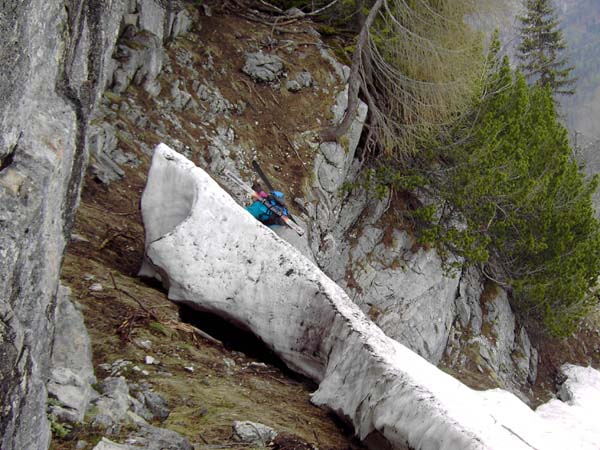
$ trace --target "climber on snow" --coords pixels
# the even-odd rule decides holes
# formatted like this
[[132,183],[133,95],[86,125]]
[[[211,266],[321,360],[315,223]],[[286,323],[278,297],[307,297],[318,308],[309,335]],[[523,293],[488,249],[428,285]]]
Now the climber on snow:
[[249,206],[245,208],[254,217],[262,223],[270,227],[276,225],[285,225],[282,219],[272,211],[277,211],[287,217],[289,214],[284,202],[284,194],[279,191],[272,191],[271,194],[267,194],[257,182],[252,187],[259,197]]
[[285,225],[293,230],[300,236],[304,235],[304,230],[296,223],[287,208],[284,202],[284,193],[274,190],[263,174],[261,176],[269,188],[272,194],[267,194],[257,182],[251,187],[245,183],[240,177],[229,170],[225,168],[224,175],[252,196],[255,201],[245,209],[254,217],[269,227],[276,225]]

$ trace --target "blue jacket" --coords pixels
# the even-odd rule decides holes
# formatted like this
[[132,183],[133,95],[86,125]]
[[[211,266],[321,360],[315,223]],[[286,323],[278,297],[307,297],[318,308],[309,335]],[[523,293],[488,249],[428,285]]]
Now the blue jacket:
[[[280,218],[275,214],[266,206],[261,202],[257,200],[253,202],[250,206],[246,207],[246,210],[255,218],[260,221],[264,224],[268,226],[277,225],[281,225],[283,224]],[[273,199],[270,198],[266,200],[275,208],[281,211],[283,215],[287,216],[288,212],[286,208],[278,203]]]

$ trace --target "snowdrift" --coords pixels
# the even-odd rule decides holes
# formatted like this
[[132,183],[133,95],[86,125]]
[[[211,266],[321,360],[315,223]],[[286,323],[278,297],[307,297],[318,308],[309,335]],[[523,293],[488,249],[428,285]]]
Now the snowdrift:
[[142,211],[146,234],[146,257],[140,275],[158,277],[168,288],[169,298],[218,315],[254,333],[291,368],[315,380],[320,386],[311,399],[316,404],[326,406],[353,424],[358,436],[377,449],[541,449],[588,448],[585,443],[572,445],[577,436],[564,432],[551,421],[543,419],[512,395],[503,391],[475,392],[441,371],[399,343],[387,337],[360,310],[341,289],[296,249],[258,222],[240,206],[205,172],[164,144],[160,144],[155,151],[147,185],[142,198]]

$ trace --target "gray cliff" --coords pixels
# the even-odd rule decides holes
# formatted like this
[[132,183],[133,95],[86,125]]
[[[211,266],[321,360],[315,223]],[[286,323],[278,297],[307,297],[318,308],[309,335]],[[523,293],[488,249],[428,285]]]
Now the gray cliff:
[[44,449],[49,445],[50,433],[46,415],[46,381],[49,376],[59,273],[64,249],[74,217],[83,176],[87,164],[90,126],[98,101],[107,86],[112,83],[117,63],[113,58],[116,40],[128,25],[144,30],[164,41],[179,31],[186,22],[177,1],[119,0],[108,2],[100,0],[7,0],[0,4],[0,167],[0,358],[0,447],[5,450]]

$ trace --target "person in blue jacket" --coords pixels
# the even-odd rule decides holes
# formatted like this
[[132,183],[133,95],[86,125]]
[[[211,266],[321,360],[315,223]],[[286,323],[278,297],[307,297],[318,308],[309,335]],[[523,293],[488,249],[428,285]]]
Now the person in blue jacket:
[[[253,188],[263,200],[256,200],[249,206],[245,208],[254,217],[262,223],[270,227],[277,225],[284,225],[284,223],[280,217],[271,210],[273,209],[279,211],[285,216],[288,216],[288,211],[284,203],[284,194],[279,191],[272,191],[271,194],[266,194],[259,185],[254,184]],[[271,209],[264,204],[263,201],[269,204]]]

